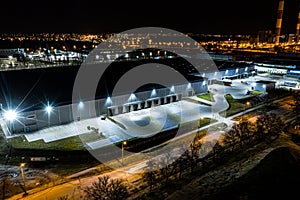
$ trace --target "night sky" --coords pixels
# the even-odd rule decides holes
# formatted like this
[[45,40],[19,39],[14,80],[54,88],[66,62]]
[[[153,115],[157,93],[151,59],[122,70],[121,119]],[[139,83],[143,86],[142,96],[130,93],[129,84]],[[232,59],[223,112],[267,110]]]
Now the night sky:
[[[277,10],[279,0],[253,0],[243,1],[229,0],[225,1],[209,0],[202,0],[194,1],[186,0],[177,2],[173,1],[156,1],[146,0],[135,2],[128,0],[120,2],[109,0],[105,1],[101,0],[32,0],[16,0],[12,1],[2,0],[0,4],[1,6],[0,17],[1,21],[0,32],[55,32],[59,33],[64,32],[87,33],[119,32],[134,28],[149,26],[163,27],[173,29],[182,32],[191,32],[217,34],[256,34],[258,30],[265,30],[269,29],[274,31],[276,22]],[[285,9],[282,33],[295,33],[299,0],[285,0]]]

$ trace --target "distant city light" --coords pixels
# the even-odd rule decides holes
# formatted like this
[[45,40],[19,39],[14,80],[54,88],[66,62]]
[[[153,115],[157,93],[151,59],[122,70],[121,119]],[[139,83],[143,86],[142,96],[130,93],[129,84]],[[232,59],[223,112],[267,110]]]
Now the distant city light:
[[236,73],[240,72],[239,71],[238,67],[236,70]]
[[248,67],[246,67],[245,70],[246,73],[248,71]]
[[225,74],[228,74],[228,70],[226,70]]
[[7,110],[9,111],[5,111],[4,114],[4,119],[11,122],[17,119],[17,115],[18,116],[16,111],[14,110]]

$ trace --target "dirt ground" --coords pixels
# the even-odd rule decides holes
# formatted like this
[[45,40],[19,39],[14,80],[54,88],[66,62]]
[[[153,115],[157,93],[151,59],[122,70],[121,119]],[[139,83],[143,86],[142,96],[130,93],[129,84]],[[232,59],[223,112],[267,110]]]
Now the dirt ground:
[[[264,144],[264,148],[260,145],[261,150],[255,154],[251,155],[247,158],[238,162],[234,162],[228,165],[219,167],[218,169],[210,171],[203,176],[196,178],[189,184],[184,187],[180,190],[173,193],[166,198],[171,200],[194,199],[220,200],[221,199],[279,199],[293,199],[290,197],[298,196],[298,190],[300,187],[300,146],[293,142],[291,134],[283,134],[280,138],[273,143],[269,144]],[[300,134],[300,133],[291,129],[292,134]]]

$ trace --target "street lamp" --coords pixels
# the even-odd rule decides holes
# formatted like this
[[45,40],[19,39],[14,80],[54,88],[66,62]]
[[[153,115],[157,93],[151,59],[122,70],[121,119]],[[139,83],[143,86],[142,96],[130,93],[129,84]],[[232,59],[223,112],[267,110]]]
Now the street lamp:
[[122,166],[124,166],[123,162],[124,158],[124,146],[128,144],[126,143],[128,142],[124,141],[122,143]]
[[252,105],[251,104],[251,102],[247,101],[246,104],[248,106]]
[[81,100],[78,105],[79,109],[82,109],[84,106],[84,104]]
[[48,104],[45,109],[46,113],[47,111],[48,117],[48,127],[50,127],[50,115],[53,110],[53,108],[50,104],[49,106],[49,101]]
[[[242,112],[245,112],[246,108],[246,106],[250,106],[251,104],[251,102],[247,101],[244,106],[244,111]],[[242,120],[243,122],[243,117],[244,113],[242,115]]]
[[14,110],[6,110],[8,111],[4,111],[4,119],[8,121],[12,122],[17,119],[18,115],[16,111]]
[[198,129],[202,128],[201,127],[201,120],[205,119],[203,118],[205,117],[201,117],[198,121]]
[[26,190],[25,179],[23,167],[24,167],[26,163],[20,163],[20,168],[22,179],[23,186],[24,192],[24,196],[28,194]]

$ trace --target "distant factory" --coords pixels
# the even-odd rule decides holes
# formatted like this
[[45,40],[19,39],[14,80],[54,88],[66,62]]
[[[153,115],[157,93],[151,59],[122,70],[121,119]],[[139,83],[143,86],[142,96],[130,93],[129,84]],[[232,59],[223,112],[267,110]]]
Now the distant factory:
[[300,27],[300,4],[299,7],[299,12],[297,16],[298,17],[296,27],[296,29],[294,33],[285,34],[284,38],[281,29],[282,31],[282,24],[284,17],[284,10],[285,4],[284,0],[280,0],[279,3],[277,12],[277,16],[275,29],[275,33],[274,35],[272,30],[260,30],[258,33],[256,40],[257,43],[274,43],[277,45],[282,42],[294,43],[298,43],[300,39],[299,35]]
[[[275,33],[276,35],[275,39],[275,43],[278,44],[280,43],[281,31],[283,18],[284,10],[284,0],[280,0],[279,3],[277,15],[276,29]],[[300,7],[299,5],[298,22],[297,20],[296,31],[294,37],[294,42],[299,42],[299,38],[300,22]]]

